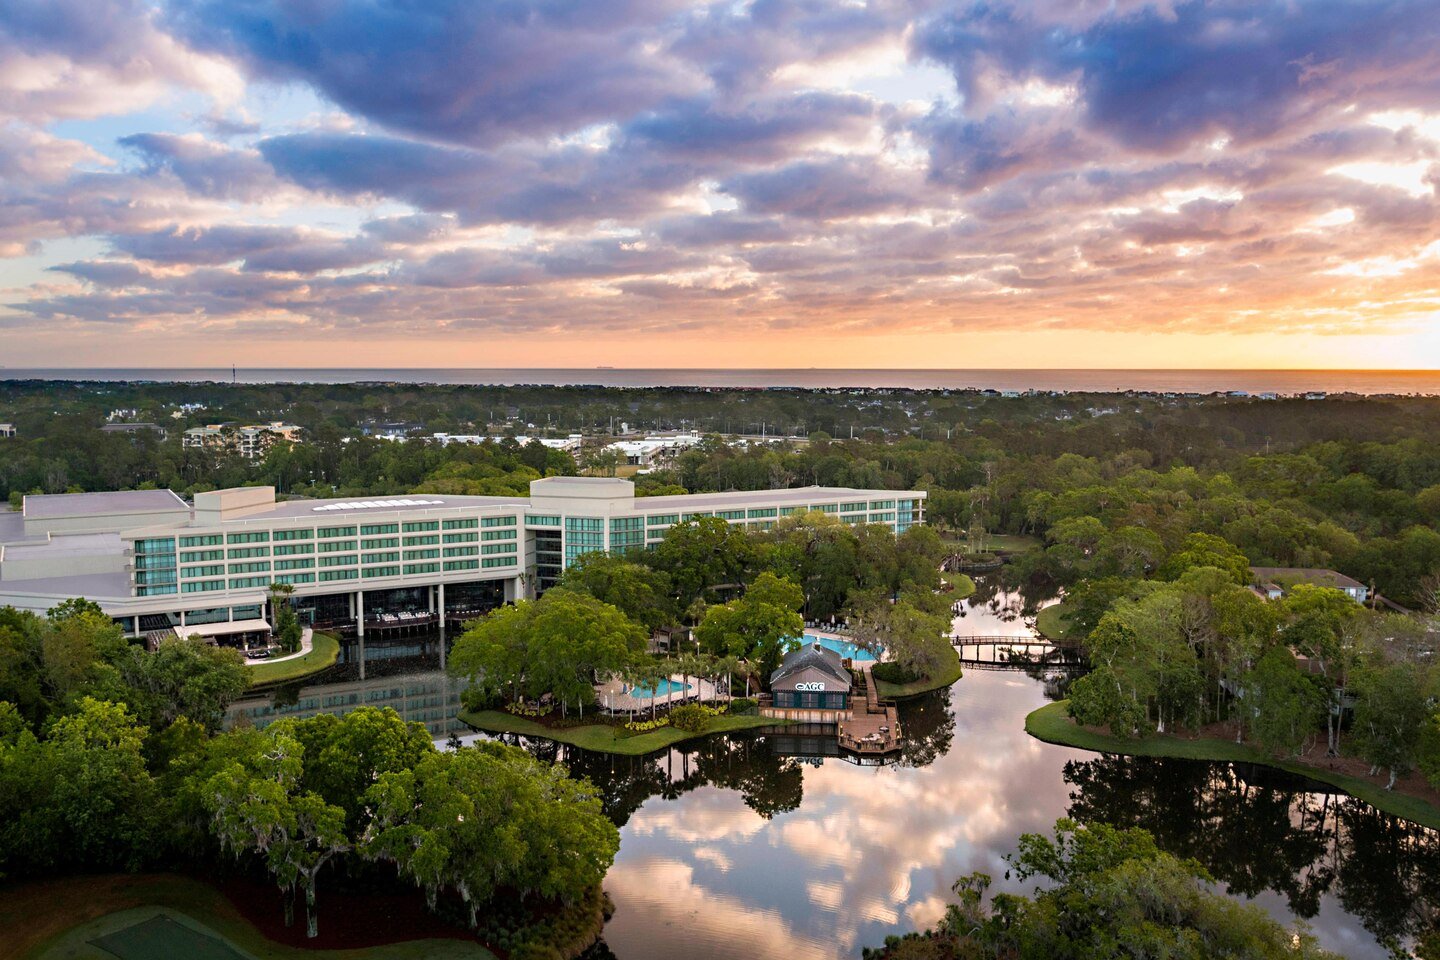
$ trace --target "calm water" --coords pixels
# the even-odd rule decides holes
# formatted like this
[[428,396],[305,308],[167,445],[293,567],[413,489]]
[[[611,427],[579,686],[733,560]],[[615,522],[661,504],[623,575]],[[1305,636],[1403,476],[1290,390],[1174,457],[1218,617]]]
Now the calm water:
[[[643,758],[616,757],[510,737],[542,757],[565,761],[600,787],[607,812],[622,828],[621,849],[605,885],[618,908],[590,960],[668,960],[682,950],[691,960],[849,958],[893,933],[932,923],[943,913],[954,878],[979,869],[993,875],[996,889],[1028,893],[1031,885],[1005,880],[1005,860],[1023,831],[1047,832],[1060,816],[1148,828],[1171,852],[1199,859],[1223,884],[1286,921],[1304,918],[1327,947],[1362,960],[1387,956],[1376,939],[1411,932],[1440,902],[1440,836],[1302,780],[1244,766],[1109,757],[1040,743],[1023,733],[1023,717],[1054,694],[1059,680],[1018,671],[972,669],[950,689],[905,705],[903,722],[912,741],[898,764],[864,768],[835,757],[832,736],[800,730],[709,738]],[[427,721],[438,736],[451,730],[445,716],[459,690],[432,671],[304,688],[286,710],[347,709],[362,702],[394,706],[409,718]],[[957,632],[991,636],[1027,636],[1042,600],[1022,598],[983,581],[956,624]],[[236,709],[264,709],[254,701]]]
[[[689,386],[710,387],[897,387],[919,389],[967,388],[1017,390],[1200,392],[1239,390],[1291,394],[1313,391],[1366,394],[1440,394],[1440,371],[1226,370],[911,370],[880,369],[643,369],[575,368],[570,369],[246,368],[234,371],[234,380],[243,383],[299,382],[322,383],[380,382],[491,385],[595,385],[625,387]],[[231,368],[0,368],[0,378],[120,381],[231,382]]]

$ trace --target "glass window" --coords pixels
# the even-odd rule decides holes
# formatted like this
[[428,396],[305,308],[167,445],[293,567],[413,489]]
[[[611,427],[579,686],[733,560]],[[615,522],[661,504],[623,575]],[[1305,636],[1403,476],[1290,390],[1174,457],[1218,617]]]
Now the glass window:
[[478,527],[478,518],[457,518],[444,520],[443,525],[443,530],[472,529]]
[[408,564],[404,566],[404,573],[407,575],[436,573],[440,571],[440,563],[420,563],[418,564]]
[[210,580],[186,582],[182,586],[183,593],[190,593],[220,591],[225,589],[225,582],[222,578],[221,580]]
[[402,541],[404,546],[422,546],[440,543],[440,534],[434,534],[415,536],[405,536]]
[[314,538],[314,530],[308,529],[298,529],[296,530],[280,530],[274,532],[274,540],[279,541],[310,540]]
[[668,526],[673,525],[679,522],[679,514],[666,514],[664,515],[655,515],[646,517],[646,524],[649,526]]
[[[479,538],[479,534],[475,532],[466,532],[462,533],[451,533],[442,535],[442,541],[447,544],[456,543],[476,542]],[[487,532],[485,536],[490,537],[496,534],[492,532]]]
[[333,527],[323,527],[318,529],[317,533],[319,538],[355,537],[356,533],[356,526],[335,526]]
[[265,546],[261,547],[254,547],[231,549],[228,552],[228,559],[232,560],[241,559],[249,559],[259,557],[268,557],[270,554],[270,547]]
[[513,515],[502,515],[504,516],[488,517],[482,519],[482,526],[487,527],[516,526],[516,517]]
[[560,516],[538,515],[530,515],[526,514],[525,521],[527,526],[546,527],[559,527],[563,524]]
[[257,543],[268,542],[270,539],[270,531],[253,531],[244,533],[232,533],[227,535],[227,543],[232,544]]
[[777,508],[752,508],[748,510],[747,515],[749,519],[764,518],[769,518],[777,516]]
[[326,567],[350,566],[358,563],[358,556],[355,554],[345,554],[343,555],[333,555],[320,557],[320,567]]
[[360,530],[361,536],[367,536],[381,534],[394,534],[399,532],[399,527],[397,523],[379,524],[361,525]]
[[354,551],[358,549],[358,541],[354,540],[336,540],[338,541],[323,542],[319,544],[319,549],[321,553],[331,553],[347,551]]
[[202,562],[216,560],[223,560],[225,557],[225,552],[222,548],[215,550],[190,551],[181,553],[180,558],[180,563],[187,563]]
[[359,574],[358,570],[352,568],[344,570],[336,570],[320,571],[319,578],[319,582],[329,582],[341,580],[348,580],[358,578]]
[[223,541],[223,537],[219,534],[207,534],[203,535],[182,536],[180,539],[180,545],[182,548],[186,547],[209,546],[220,545]]
[[412,533],[432,531],[438,531],[439,527],[439,521],[431,520],[427,521],[411,521],[402,523],[402,532],[408,533]]
[[181,574],[184,579],[191,579],[219,576],[223,576],[226,572],[224,563],[200,566],[186,567],[181,568]]
[[372,578],[395,577],[400,575],[400,567],[397,565],[388,565],[384,566],[364,567],[363,572],[364,576],[368,578]]
[[290,574],[279,574],[274,577],[275,582],[284,584],[293,585],[307,584],[315,582],[315,573],[292,573]]
[[290,544],[281,544],[274,547],[272,552],[276,556],[288,556],[310,554],[314,552],[315,547],[313,543],[294,543]]

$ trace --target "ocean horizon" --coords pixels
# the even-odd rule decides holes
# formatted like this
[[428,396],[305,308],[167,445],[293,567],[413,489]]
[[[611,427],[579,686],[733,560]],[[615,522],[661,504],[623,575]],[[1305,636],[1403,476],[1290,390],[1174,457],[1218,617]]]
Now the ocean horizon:
[[727,369],[675,368],[233,368],[51,368],[0,368],[0,381],[55,380],[59,381],[214,383],[385,383],[496,386],[534,385],[555,386],[746,388],[860,388],[1029,390],[1079,392],[1168,392],[1195,393],[1231,392],[1298,394],[1313,392],[1363,394],[1440,395],[1440,370],[1084,369],[901,369],[821,368]]

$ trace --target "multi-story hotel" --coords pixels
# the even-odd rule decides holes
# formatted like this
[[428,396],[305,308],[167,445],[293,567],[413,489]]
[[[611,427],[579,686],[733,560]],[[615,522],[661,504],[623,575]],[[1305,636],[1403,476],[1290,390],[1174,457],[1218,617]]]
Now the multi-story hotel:
[[852,524],[879,523],[900,533],[923,520],[924,492],[819,487],[635,498],[633,483],[623,479],[554,477],[532,482],[529,497],[490,497],[426,494],[368,499],[276,500],[272,487],[246,487],[197,494],[191,505],[169,490],[26,496],[21,512],[0,513],[0,604],[41,612],[72,596],[93,599],[134,637],[179,627],[219,639],[264,630],[271,582],[292,586],[295,606],[309,623],[349,625],[363,638],[367,626],[422,615],[432,620],[480,612],[552,586],[575,557],[591,551],[621,551],[652,546],[677,522],[712,516],[749,529],[768,529],[786,515],[816,510]]

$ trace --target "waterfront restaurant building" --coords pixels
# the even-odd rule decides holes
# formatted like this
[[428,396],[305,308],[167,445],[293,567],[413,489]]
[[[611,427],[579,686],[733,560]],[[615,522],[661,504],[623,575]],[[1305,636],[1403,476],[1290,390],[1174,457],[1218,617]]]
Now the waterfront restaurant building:
[[552,477],[531,482],[529,497],[493,497],[428,494],[363,499],[277,500],[272,487],[245,487],[196,494],[192,504],[167,490],[26,496],[21,512],[0,512],[0,604],[41,613],[68,598],[85,597],[97,603],[134,638],[208,624],[205,634],[224,644],[264,619],[271,582],[293,586],[293,602],[306,623],[354,631],[363,643],[367,624],[423,613],[439,621],[471,616],[549,588],[575,558],[592,551],[619,551],[654,546],[676,522],[711,516],[748,529],[769,529],[783,516],[817,510],[851,524],[884,524],[898,534],[923,521],[924,492],[817,487],[635,498],[632,482],[616,478]]
[[765,714],[812,722],[835,723],[838,714],[848,712],[852,678],[840,654],[816,643],[804,645],[786,655],[779,667],[770,677],[771,703]]

